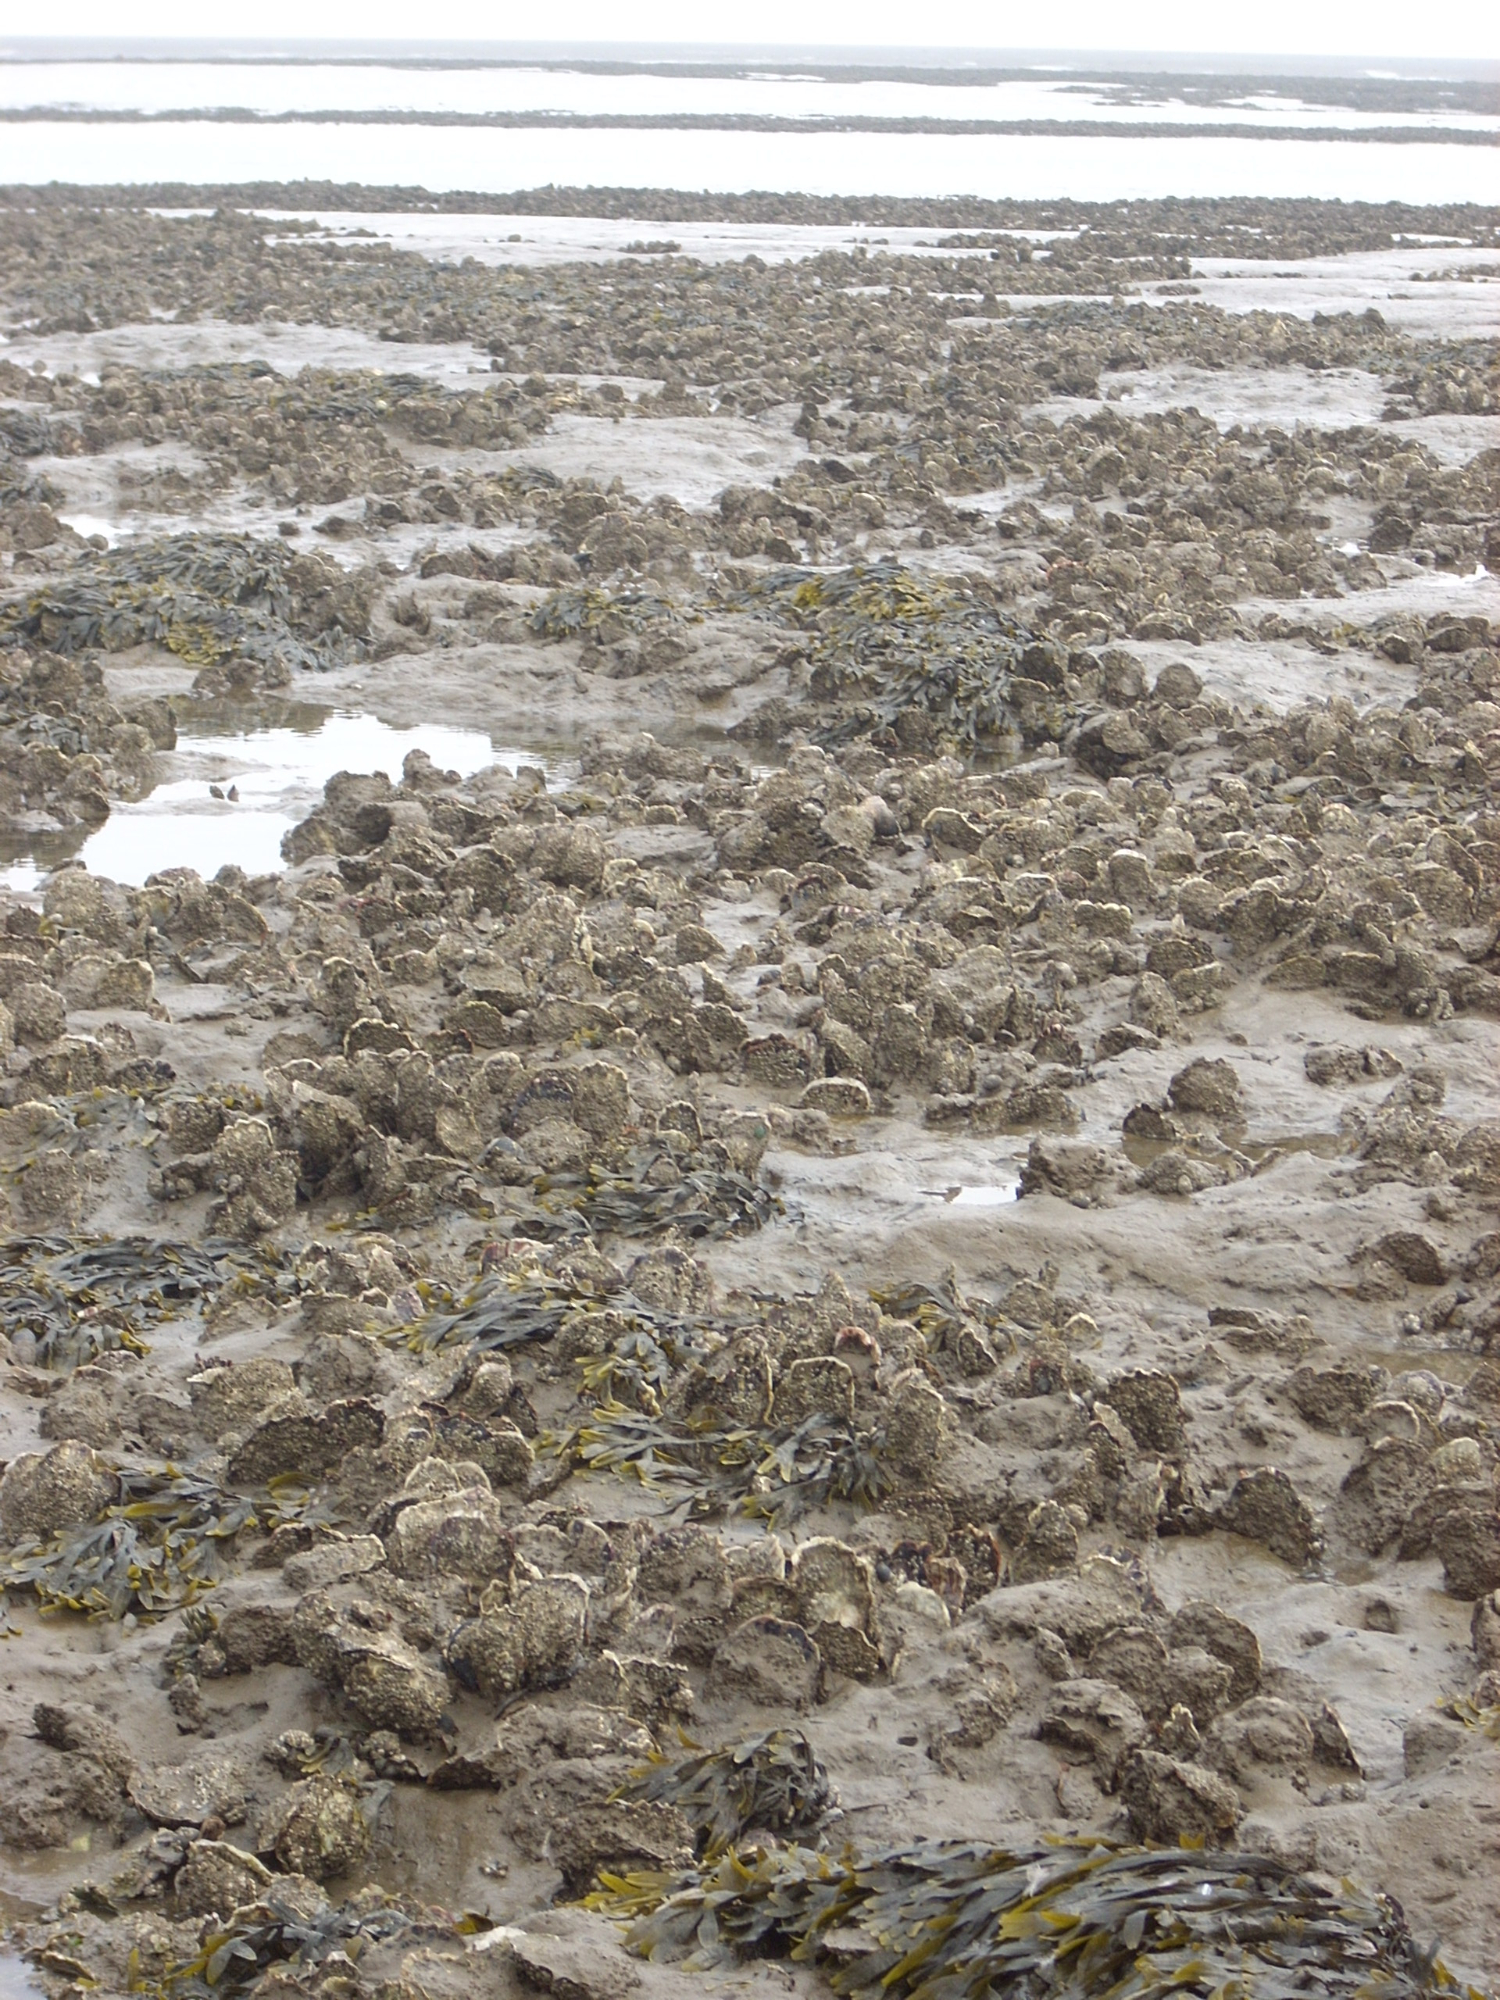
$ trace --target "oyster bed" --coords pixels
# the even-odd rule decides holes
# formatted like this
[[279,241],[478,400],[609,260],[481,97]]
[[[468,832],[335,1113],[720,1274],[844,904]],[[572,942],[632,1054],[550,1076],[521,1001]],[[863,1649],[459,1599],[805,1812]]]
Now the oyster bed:
[[[449,262],[324,226],[417,203],[324,187],[251,191],[273,220],[176,191],[14,193],[0,213],[0,898],[0,1630],[0,1887],[6,1991],[458,1995],[905,1991],[1243,1989],[1477,1991],[1499,1959],[1500,1394],[1500,348],[1477,308],[1446,338],[1387,289],[1481,291],[1500,256],[1497,214],[1266,203],[889,205],[908,241],[693,261],[666,232],[679,223],[880,228],[861,204],[567,192],[504,200],[520,216],[649,216],[627,255]],[[86,867],[139,823],[182,865]],[[1253,266],[1339,309],[1262,311]],[[360,764],[311,786],[330,715]],[[194,825],[229,843],[239,860],[196,871]]]

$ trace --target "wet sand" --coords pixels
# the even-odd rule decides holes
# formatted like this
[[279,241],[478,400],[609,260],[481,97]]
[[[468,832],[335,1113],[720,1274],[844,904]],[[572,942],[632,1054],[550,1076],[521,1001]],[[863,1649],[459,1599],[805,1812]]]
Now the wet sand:
[[[647,1759],[801,1730],[838,1805],[736,1827],[743,1844],[1199,1840],[1398,1900],[1416,1937],[1481,1986],[1495,1963],[1500,1195],[1500,394],[1489,274],[1497,248],[1493,211],[1456,247],[1340,248],[1341,212],[1207,205],[1169,241],[1115,213],[944,248],[944,226],[759,225],[752,261],[723,222],[641,225],[680,247],[619,258],[616,226],[528,216],[463,265],[451,217],[367,217],[376,237],[120,209],[0,210],[0,665],[3,669],[0,1161],[8,1207],[0,1381],[5,1654],[0,1886],[36,1989],[177,1992],[203,1938],[236,1917],[266,1991],[657,1993],[709,1976],[624,1955],[606,1918],[575,1906],[600,1869],[689,1871],[707,1836],[690,1808],[625,1798]],[[157,1571],[90,1575],[86,1543],[149,1494]],[[712,1979],[826,1992],[811,1966],[742,1961]],[[326,1931],[300,1964],[263,1929],[275,1898]],[[1218,254],[1238,227],[1265,231],[1264,259]]]

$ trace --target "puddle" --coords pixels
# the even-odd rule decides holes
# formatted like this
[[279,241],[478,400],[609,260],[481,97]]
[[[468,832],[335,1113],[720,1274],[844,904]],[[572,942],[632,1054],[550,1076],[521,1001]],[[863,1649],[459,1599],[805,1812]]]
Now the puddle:
[[1324,1159],[1339,1159],[1353,1155],[1357,1142],[1345,1134],[1315,1132],[1247,1143],[1239,1149],[1258,1164],[1282,1155],[1305,1153]]
[[1020,1182],[1018,1178],[997,1183],[952,1186],[942,1189],[924,1190],[952,1207],[969,1207],[990,1208],[1013,1204],[1019,1199]]
[[43,873],[40,867],[30,859],[8,864],[0,869],[0,887],[15,895],[26,896],[37,893],[42,883]]
[[[1390,325],[1454,339],[1492,332],[1496,306],[1489,285],[1468,269],[1492,261],[1494,252],[1468,245],[1442,251],[1440,263],[1456,275],[1449,281],[1411,285],[1412,271],[1434,260],[1405,246],[1376,251],[1338,253],[1296,260],[1295,269],[1271,268],[1259,259],[1209,257],[1194,261],[1192,276],[1204,303],[1236,312],[1259,310],[1287,317],[1311,318],[1316,313],[1360,312],[1373,303]],[[1148,296],[1146,302],[1178,306],[1182,301]]]
[[1137,1168],[1145,1170],[1166,1154],[1179,1151],[1210,1163],[1225,1160],[1232,1152],[1250,1160],[1257,1169],[1289,1154],[1308,1154],[1330,1160],[1346,1158],[1354,1152],[1356,1143],[1344,1134],[1325,1132],[1304,1133],[1251,1141],[1239,1138],[1232,1145],[1211,1131],[1189,1131],[1179,1140],[1158,1140],[1126,1132],[1121,1140],[1124,1153]]
[[1376,425],[1388,399],[1384,383],[1374,375],[1357,369],[1331,369],[1316,373],[1300,367],[1236,368],[1214,371],[1188,367],[1139,371],[1114,380],[1107,399],[1127,415],[1195,407],[1222,431],[1236,424],[1293,431],[1302,426],[1341,428]]
[[9,1950],[0,1949],[0,2000],[38,2000],[44,1990],[34,1971],[19,1954]]
[[1462,1389],[1484,1357],[1466,1348],[1450,1348],[1439,1344],[1443,1337],[1413,1336],[1403,1345],[1359,1338],[1337,1340],[1341,1357],[1384,1368],[1393,1377],[1418,1370],[1433,1374],[1449,1390]]
[[[1193,665],[1210,692],[1242,704],[1267,703],[1283,710],[1311,697],[1343,695],[1360,711],[1385,701],[1399,706],[1411,696],[1415,682],[1412,668],[1400,668],[1377,655],[1351,651],[1331,656],[1322,654],[1300,640],[1209,641],[1194,649]],[[1150,679],[1168,660],[1181,657],[1181,645],[1154,641],[1125,641],[1125,649],[1141,661]],[[1347,607],[1364,601],[1344,599]]]
[[496,462],[542,466],[562,478],[590,475],[603,484],[617,475],[630,491],[649,497],[665,495],[692,509],[710,506],[730,484],[766,485],[790,471],[804,455],[805,445],[790,429],[795,411],[784,405],[756,420],[727,417],[652,418],[647,424],[571,413],[556,414],[546,431],[521,451],[500,455]]
[[104,517],[81,512],[69,512],[58,516],[59,521],[85,539],[99,536],[111,547],[119,540],[121,531],[118,525]]
[[[12,1992],[37,1993],[40,1989],[35,1977],[16,1952],[11,1927],[25,1924],[38,1918],[79,1882],[81,1859],[79,1848],[72,1846],[31,1853],[9,1848],[0,1852],[0,2000],[9,2000]],[[18,1973],[28,1983],[18,1988],[6,1984],[6,1976]]]
[[208,317],[201,320],[133,322],[88,333],[34,334],[23,328],[1,343],[10,358],[29,369],[39,362],[52,374],[64,367],[96,380],[102,370],[113,365],[171,371],[191,367],[256,362],[269,366],[276,374],[291,378],[304,367],[346,371],[398,369],[460,387],[473,387],[470,377],[490,374],[487,358],[469,342],[402,343],[394,354],[391,345],[362,330],[271,320],[239,324]]
[[525,764],[540,768],[551,784],[557,781],[558,761],[512,746],[496,746],[484,731],[433,724],[400,729],[370,715],[301,705],[289,708],[269,726],[206,728],[180,734],[176,750],[160,757],[168,776],[143,801],[115,804],[107,822],[80,842],[75,835],[14,840],[0,881],[19,894],[36,890],[43,872],[76,854],[94,874],[137,887],[156,871],[187,865],[207,880],[228,863],[255,875],[282,870],[281,839],[319,802],[325,782],[340,771],[384,772],[398,783],[406,754],[421,749],[442,769],[456,769],[463,778],[496,763],[512,771]]

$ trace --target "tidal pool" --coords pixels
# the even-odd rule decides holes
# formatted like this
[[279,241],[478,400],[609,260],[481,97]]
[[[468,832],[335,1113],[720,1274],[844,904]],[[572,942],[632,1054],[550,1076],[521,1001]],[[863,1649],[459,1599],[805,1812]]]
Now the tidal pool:
[[932,1191],[949,1206],[989,1208],[1013,1204],[1019,1199],[1020,1181],[1018,1177],[993,1183],[962,1185]]
[[108,820],[82,841],[37,837],[0,872],[0,883],[18,893],[34,892],[48,869],[74,853],[96,874],[135,887],[166,868],[189,866],[207,880],[228,863],[253,876],[283,869],[282,838],[317,805],[327,780],[341,771],[385,773],[399,783],[404,759],[412,751],[425,752],[437,767],[467,777],[488,766],[534,766],[555,783],[558,761],[516,746],[496,745],[484,731],[436,724],[397,728],[370,714],[296,705],[267,727],[200,728],[180,734],[175,751],[161,755],[164,778],[142,801],[114,804]]

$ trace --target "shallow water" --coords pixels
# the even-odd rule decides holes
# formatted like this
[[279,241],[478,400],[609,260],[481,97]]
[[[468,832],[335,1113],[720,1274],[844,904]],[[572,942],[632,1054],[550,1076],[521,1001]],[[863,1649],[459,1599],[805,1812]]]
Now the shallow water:
[[[473,258],[482,264],[536,267],[620,259],[642,241],[674,242],[685,256],[710,265],[757,256],[770,263],[804,260],[829,250],[949,257],[939,229],[879,224],[656,222],[627,218],[299,210],[297,219],[318,224],[330,240],[373,240],[444,263]],[[1424,335],[1489,337],[1500,323],[1500,279],[1485,274],[1496,263],[1493,249],[1412,241],[1391,250],[1296,260],[1292,267],[1255,260],[1206,259],[1194,266],[1194,296],[1144,288],[1139,300],[1159,310],[1193,311],[1196,299],[1230,312],[1264,311],[1305,320],[1316,313],[1361,312],[1374,303],[1390,323]],[[0,333],[0,348],[21,366],[72,370],[89,378],[110,364],[167,369],[255,359],[286,375],[303,367],[401,369],[461,387],[490,372],[486,356],[468,343],[401,343],[398,350],[356,329],[259,321],[245,326],[209,319],[121,326],[84,334]],[[1493,443],[1500,418],[1440,417],[1423,420],[1435,436],[1451,430],[1454,463]],[[1079,295],[1010,293],[1010,313],[1024,315]],[[1014,332],[1013,321],[972,315],[955,300],[952,324]],[[1007,230],[983,233],[1046,242],[1077,231]],[[613,376],[629,399],[656,387],[653,378]],[[290,219],[291,210],[257,209],[270,224]],[[1354,422],[1367,404],[1346,385]],[[1134,395],[1146,379],[1131,375],[1116,385]],[[1266,371],[1288,389],[1295,370]],[[575,377],[584,388],[604,378]],[[163,211],[183,217],[202,211]]]
[[[45,870],[75,852],[94,874],[137,887],[164,868],[190,866],[206,879],[230,863],[254,876],[282,869],[281,838],[315,806],[328,779],[340,771],[383,772],[399,783],[403,759],[411,750],[424,750],[438,767],[466,777],[488,766],[537,766],[555,783],[558,760],[512,746],[496,746],[484,731],[433,724],[400,729],[370,715],[298,705],[272,726],[181,733],[175,750],[158,760],[168,775],[140,802],[115,804],[107,823],[81,841],[11,841],[14,857],[0,876],[2,885],[23,894],[37,889]],[[238,801],[214,797],[209,786],[238,792]]]
[[39,363],[52,373],[63,367],[90,381],[111,365],[170,371],[235,362],[261,362],[280,375],[293,375],[305,367],[343,371],[396,369],[461,388],[474,386],[469,377],[489,374],[488,360],[469,343],[388,343],[358,329],[260,320],[246,325],[208,318],[202,320],[134,322],[86,333],[74,332],[34,335],[21,328],[0,341],[8,357],[29,368]]
[[[930,226],[696,221],[652,222],[626,218],[506,214],[438,214],[415,212],[261,210],[252,211],[273,220],[294,219],[317,223],[333,238],[362,234],[444,263],[471,257],[485,265],[543,265],[570,262],[596,262],[645,253],[630,247],[645,242],[671,242],[685,255],[703,263],[734,261],[754,254],[771,263],[814,257],[826,250],[854,252],[879,247],[904,255],[950,256],[941,246],[942,232]],[[1077,230],[1005,229],[985,232],[997,238],[1022,238],[1041,244],[1079,235]]]
[[1302,423],[1334,428],[1376,424],[1388,398],[1384,384],[1369,372],[1351,369],[1331,369],[1316,373],[1302,367],[1211,370],[1183,367],[1133,371],[1110,389],[1109,398],[1125,416],[1194,406],[1223,430],[1235,424],[1274,425],[1290,430]]
[[37,2000],[43,1989],[33,1970],[18,1953],[0,1948],[0,2000]]
[[770,116],[808,118],[887,117],[970,120],[1065,119],[1147,124],[1234,122],[1273,131],[1287,126],[1356,131],[1383,128],[1500,131],[1500,118],[1464,111],[1369,112],[1312,103],[1284,93],[1243,96],[1224,106],[1190,104],[1175,96],[1148,103],[1119,102],[1106,88],[1056,75],[968,85],[878,78],[851,82],[789,73],[710,77],[665,73],[605,74],[554,67],[409,68],[370,62],[346,64],[25,62],[0,65],[0,108],[61,107],[158,113],[231,107],[259,114],[399,110],[430,116],[554,112],[599,116]]
[[785,405],[754,420],[721,416],[706,425],[702,418],[655,418],[646,423],[566,413],[554,416],[546,432],[522,449],[506,455],[507,462],[543,466],[563,478],[593,477],[602,485],[619,476],[629,490],[648,498],[664,494],[693,509],[707,508],[732,483],[763,485],[792,470],[807,452],[804,442],[791,431],[796,406]]
[[[1235,311],[1256,309],[1308,318],[1316,312],[1362,311],[1373,303],[1389,322],[1435,337],[1493,336],[1500,321],[1500,281],[1482,274],[1495,266],[1494,253],[1471,248],[1410,243],[1387,251],[1356,252],[1300,259],[1290,268],[1249,259],[1207,258],[1193,262],[1193,281],[1202,300]],[[1478,190],[1496,184],[1483,172],[1468,183],[1470,191],[1453,199],[1492,202],[1496,197]],[[1488,156],[1500,167],[1500,152]]]
[[[471,257],[482,263],[535,266],[619,258],[640,241],[674,241],[684,255],[709,264],[757,256],[768,262],[797,261],[830,249],[948,257],[942,230],[908,226],[676,222],[668,225],[637,220],[563,216],[399,214],[343,212],[313,214],[334,239],[361,232],[444,263]],[[1491,336],[1500,321],[1500,280],[1487,274],[1496,263],[1493,249],[1412,239],[1388,251],[1350,253],[1298,260],[1290,267],[1258,260],[1205,259],[1193,266],[1196,297],[1229,312],[1265,311],[1305,320],[1317,313],[1361,312],[1374,303],[1389,322],[1423,334]],[[1161,310],[1193,311],[1193,298],[1145,287],[1140,300]],[[1077,295],[1009,294],[1010,310],[1020,315]],[[1041,244],[1078,231],[1004,230],[984,234],[1026,238]],[[1008,322],[970,318],[955,300],[954,323],[1010,327]],[[288,211],[256,211],[280,220]],[[1484,419],[1455,419],[1470,426]]]
[[386,186],[394,179],[431,189],[491,192],[555,185],[686,187],[715,191],[939,197],[966,194],[995,198],[1154,199],[1180,194],[1187,179],[1196,197],[1272,197],[1419,203],[1500,202],[1500,147],[1365,141],[1003,135],[653,129],[508,129],[374,124],[264,125],[185,121],[166,124],[73,123],[40,119],[0,126],[0,184],[222,183],[308,179]]
[[963,1185],[936,1191],[944,1202],[953,1207],[972,1207],[987,1208],[1011,1205],[1019,1199],[1020,1182],[1018,1178],[990,1184]]

